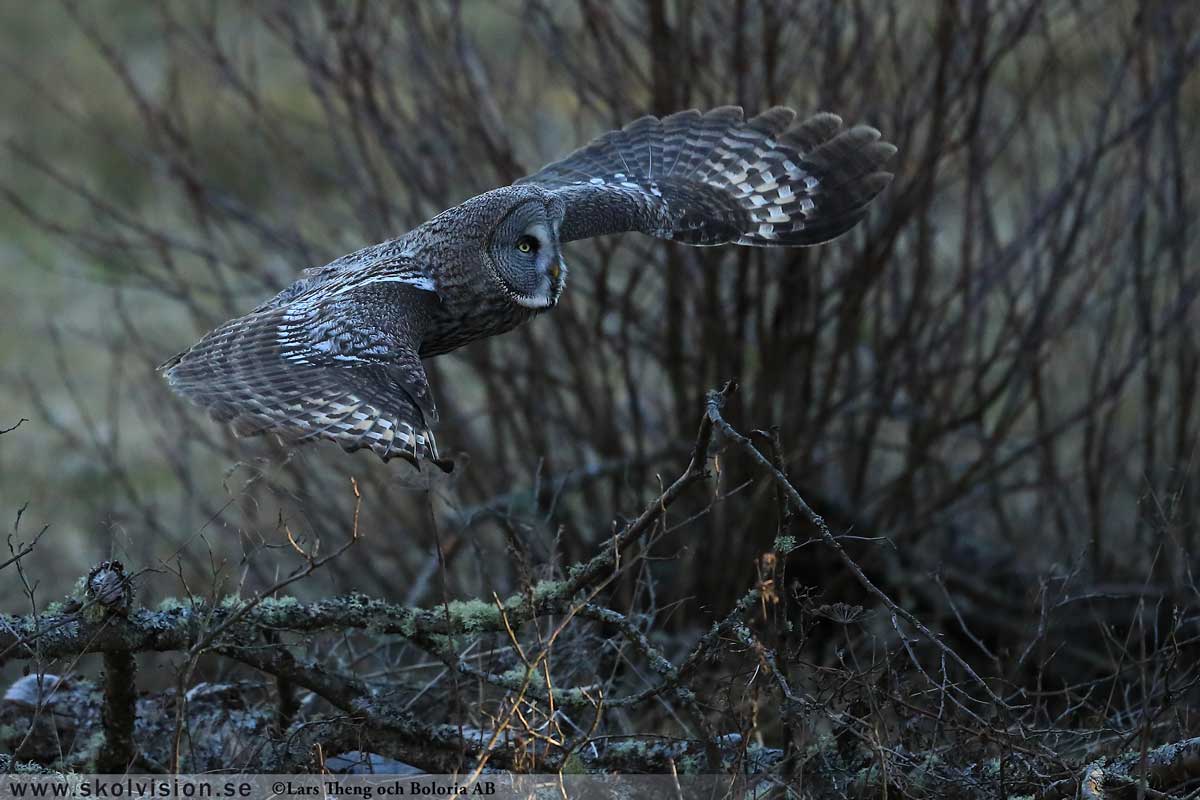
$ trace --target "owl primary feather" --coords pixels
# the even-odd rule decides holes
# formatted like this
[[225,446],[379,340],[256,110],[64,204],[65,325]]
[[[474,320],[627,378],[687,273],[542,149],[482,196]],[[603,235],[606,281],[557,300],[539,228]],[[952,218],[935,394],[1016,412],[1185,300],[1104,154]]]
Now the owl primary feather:
[[871,126],[844,128],[840,118],[823,112],[798,123],[792,109],[777,107],[746,120],[740,107],[722,107],[707,112],[685,111],[663,118],[643,117],[514,183],[472,198],[399,237],[306,271],[298,281],[244,316],[225,323],[162,367],[171,386],[244,435],[271,433],[293,443],[329,438],[348,450],[369,448],[385,460],[398,455],[417,465],[425,458],[447,469],[431,434],[438,417],[421,360],[510,330],[556,305],[568,275],[561,251],[563,243],[590,237],[632,231],[693,245],[805,246],[826,242],[853,227],[892,176],[881,168],[896,150]]

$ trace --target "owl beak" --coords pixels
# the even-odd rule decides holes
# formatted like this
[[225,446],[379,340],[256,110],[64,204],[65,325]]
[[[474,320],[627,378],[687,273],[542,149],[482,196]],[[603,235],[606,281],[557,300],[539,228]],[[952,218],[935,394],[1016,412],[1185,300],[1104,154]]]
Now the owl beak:
[[558,282],[562,273],[561,259],[553,259],[547,268],[547,273],[554,282]]

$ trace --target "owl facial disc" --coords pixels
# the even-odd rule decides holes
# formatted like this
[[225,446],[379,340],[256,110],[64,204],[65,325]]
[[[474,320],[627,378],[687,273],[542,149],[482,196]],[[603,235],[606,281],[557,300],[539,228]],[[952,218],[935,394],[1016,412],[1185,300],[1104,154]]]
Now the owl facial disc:
[[562,258],[556,231],[558,221],[551,218],[545,203],[538,200],[532,200],[514,207],[497,228],[488,249],[490,263],[496,275],[513,302],[524,307],[541,310],[553,307],[557,302],[565,282],[566,268]]

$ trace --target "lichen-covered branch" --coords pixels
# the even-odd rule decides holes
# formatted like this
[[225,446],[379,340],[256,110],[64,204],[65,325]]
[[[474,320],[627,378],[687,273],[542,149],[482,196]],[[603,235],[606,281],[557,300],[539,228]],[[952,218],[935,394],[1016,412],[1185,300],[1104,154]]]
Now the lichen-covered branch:
[[704,424],[689,469],[631,523],[601,547],[601,552],[590,561],[569,570],[568,580],[546,580],[533,585],[528,592],[510,596],[500,606],[480,600],[453,601],[434,609],[411,608],[357,594],[308,603],[290,597],[257,599],[251,607],[234,597],[218,607],[171,602],[156,610],[134,609],[124,618],[90,619],[87,614],[63,613],[42,615],[39,619],[0,615],[0,664],[12,657],[30,656],[30,645],[36,641],[43,657],[58,658],[90,652],[139,652],[188,650],[220,630],[220,641],[230,645],[255,642],[259,630],[313,633],[335,630],[365,630],[410,638],[504,631],[504,617],[516,626],[538,616],[565,612],[578,592],[604,579],[616,566],[621,551],[646,532],[686,488],[703,479],[710,426]]
[[1083,797],[1104,800],[1133,793],[1139,795],[1139,786],[1154,790],[1162,790],[1200,780],[1200,736],[1152,748],[1144,753],[1133,751],[1117,757],[1097,760],[1083,768],[1079,776],[1056,781],[1038,795],[1037,800],[1059,800],[1081,793]]

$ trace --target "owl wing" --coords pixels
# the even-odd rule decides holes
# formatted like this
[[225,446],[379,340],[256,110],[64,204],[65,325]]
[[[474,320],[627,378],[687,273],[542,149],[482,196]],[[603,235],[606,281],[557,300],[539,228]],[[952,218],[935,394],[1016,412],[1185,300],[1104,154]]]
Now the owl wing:
[[292,443],[327,438],[352,451],[366,446],[386,460],[399,455],[415,464],[427,457],[449,472],[449,462],[440,461],[430,428],[438,418],[419,355],[420,340],[438,300],[431,283],[421,275],[377,269],[334,277],[277,305],[267,304],[212,331],[191,348],[162,366],[172,388],[208,409],[213,418],[231,423],[240,435],[273,433]]
[[663,118],[643,117],[619,130],[608,132],[570,155],[517,182],[544,186],[564,198],[566,211],[560,232],[562,242],[631,230],[695,245],[712,245],[733,242],[746,245],[779,246],[812,245],[827,241],[852,228],[865,214],[868,203],[889,183],[893,175],[880,169],[897,148],[880,140],[880,132],[866,125],[843,129],[841,118],[824,112],[797,124],[793,110],[779,106],[746,120],[740,107],[722,107],[703,113],[692,109]]

